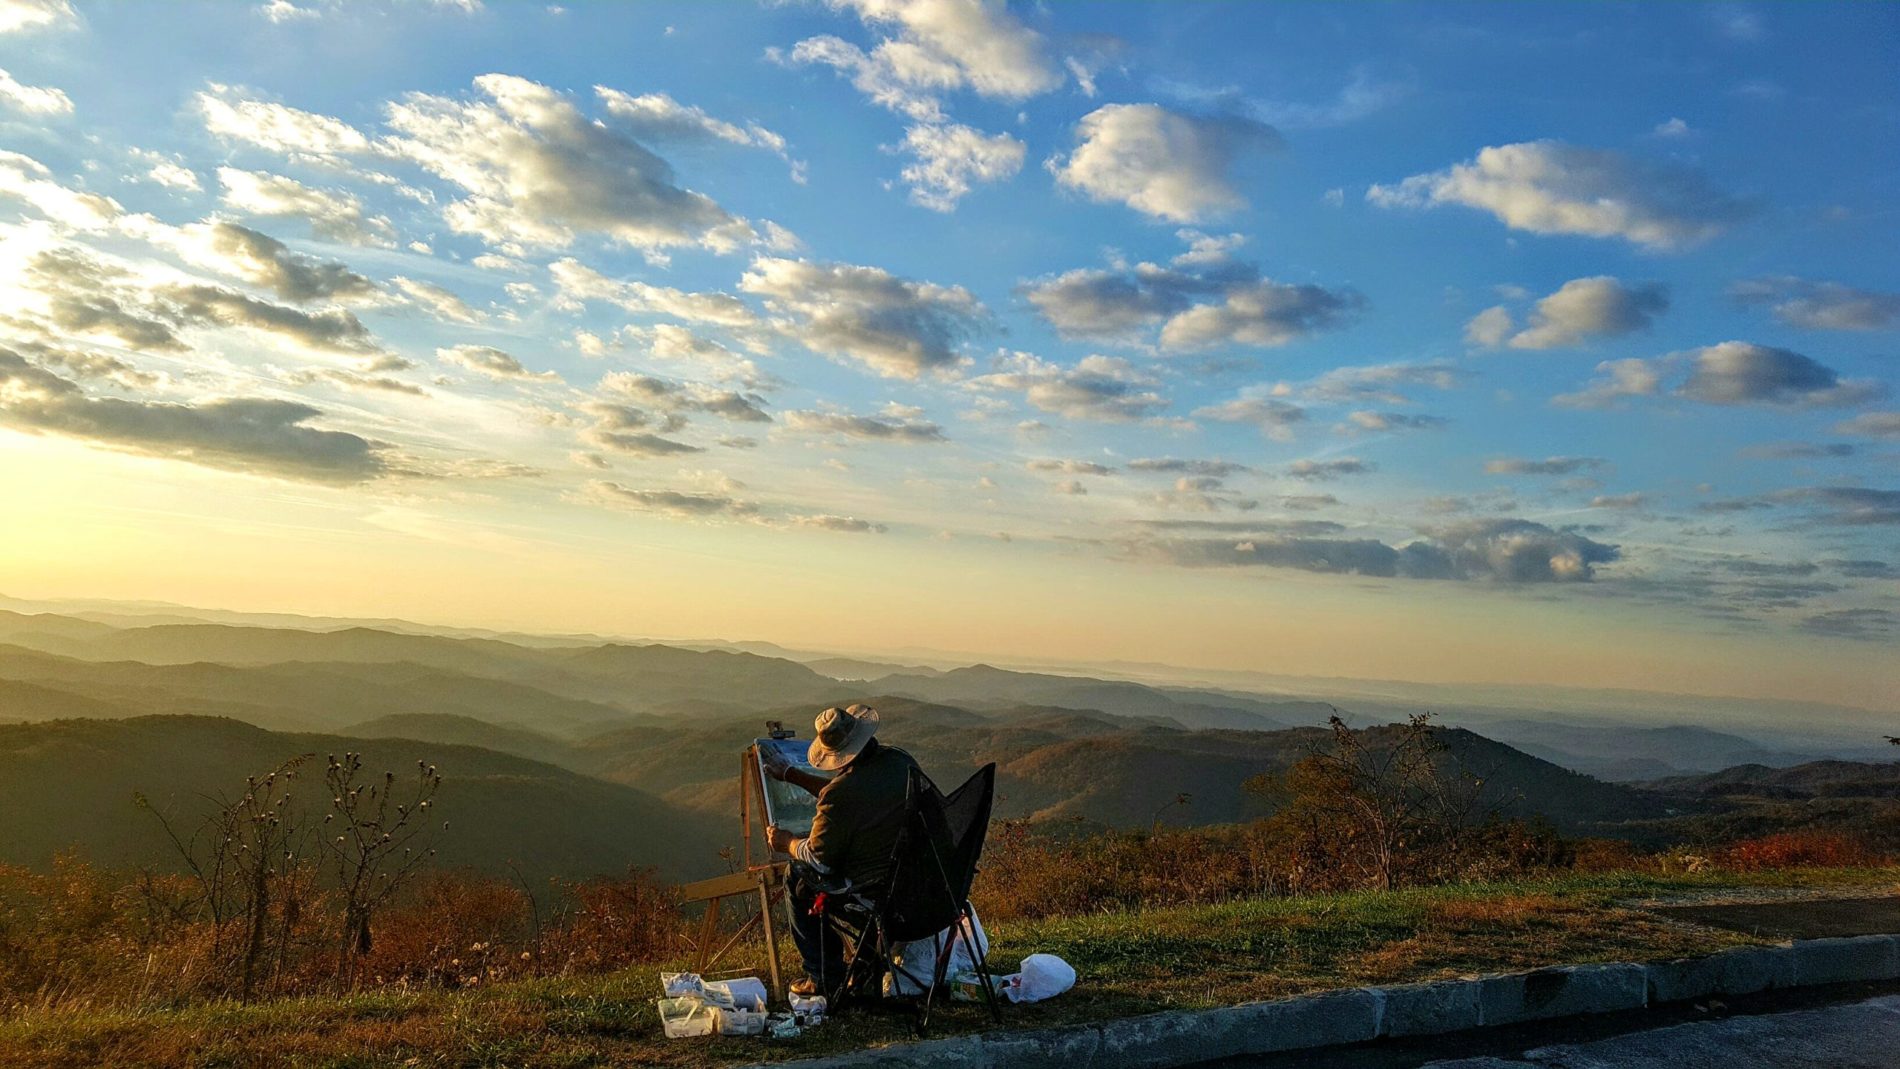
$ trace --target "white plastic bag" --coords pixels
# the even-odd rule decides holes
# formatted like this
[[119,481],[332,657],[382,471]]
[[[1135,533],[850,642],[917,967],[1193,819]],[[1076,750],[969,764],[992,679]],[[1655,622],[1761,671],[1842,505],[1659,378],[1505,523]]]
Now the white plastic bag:
[[702,979],[695,973],[668,973],[662,972],[660,978],[664,996],[669,998],[698,997],[703,993]]
[[945,971],[946,980],[976,968],[972,943],[986,955],[990,944],[973,907],[968,924],[955,925],[934,936],[901,945],[892,954],[893,969],[884,976],[883,994],[887,997],[923,995],[935,973],[938,949],[948,937],[951,941],[949,964]]
[[1031,1003],[1054,997],[1070,990],[1076,982],[1075,969],[1061,958],[1050,954],[1037,953],[1024,957],[1020,972],[1003,978],[1001,986],[1003,992],[1013,1003]]

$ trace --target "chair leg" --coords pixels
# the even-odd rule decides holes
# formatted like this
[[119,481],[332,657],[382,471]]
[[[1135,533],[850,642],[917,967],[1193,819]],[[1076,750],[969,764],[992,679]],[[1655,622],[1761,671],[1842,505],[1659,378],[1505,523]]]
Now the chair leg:
[[994,1022],[998,1025],[1002,1024],[1001,1008],[988,967],[986,949],[980,945],[975,933],[975,924],[966,904],[963,922],[970,924],[970,944],[973,963],[976,968],[987,1007]]
[[926,1034],[936,994],[943,987],[948,971],[948,966],[956,945],[960,922],[953,926],[941,945],[937,945],[933,936],[933,946],[936,951],[932,978],[926,992],[918,1027],[919,1035]]

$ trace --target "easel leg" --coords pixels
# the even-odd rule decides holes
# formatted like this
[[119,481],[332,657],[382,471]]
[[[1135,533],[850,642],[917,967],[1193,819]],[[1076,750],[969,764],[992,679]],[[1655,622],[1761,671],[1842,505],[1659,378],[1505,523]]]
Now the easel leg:
[[702,927],[695,968],[696,972],[703,973],[710,964],[717,928],[720,900],[716,897],[707,901]]
[[772,915],[773,910],[772,893],[768,885],[762,885],[759,889],[761,919],[766,950],[767,963],[774,995],[782,1004],[786,998],[781,972],[776,931]]

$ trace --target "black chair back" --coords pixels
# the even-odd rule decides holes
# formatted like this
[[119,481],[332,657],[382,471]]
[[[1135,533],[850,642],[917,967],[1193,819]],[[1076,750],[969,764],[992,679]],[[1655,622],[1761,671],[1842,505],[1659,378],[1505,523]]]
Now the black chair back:
[[990,763],[946,797],[920,770],[911,770],[906,803],[906,822],[896,847],[891,876],[881,901],[885,936],[893,943],[905,943],[934,936],[958,923],[974,880],[993,804],[995,765]]

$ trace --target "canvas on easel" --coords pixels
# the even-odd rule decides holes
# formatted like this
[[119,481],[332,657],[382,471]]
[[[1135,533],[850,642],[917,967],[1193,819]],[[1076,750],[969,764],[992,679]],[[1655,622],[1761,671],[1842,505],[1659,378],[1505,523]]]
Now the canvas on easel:
[[783,756],[787,764],[822,778],[829,778],[829,774],[813,769],[808,760],[809,743],[795,738],[772,737],[756,739],[753,751],[752,772],[757,777],[763,802],[763,816],[766,824],[774,825],[795,836],[807,836],[816,813],[816,798],[801,787],[765,776],[762,756],[769,750]]

